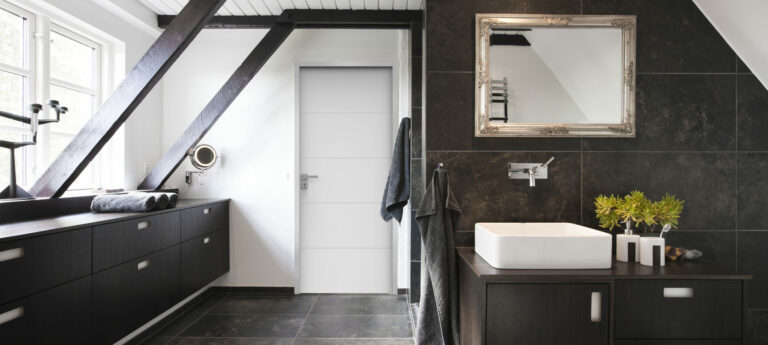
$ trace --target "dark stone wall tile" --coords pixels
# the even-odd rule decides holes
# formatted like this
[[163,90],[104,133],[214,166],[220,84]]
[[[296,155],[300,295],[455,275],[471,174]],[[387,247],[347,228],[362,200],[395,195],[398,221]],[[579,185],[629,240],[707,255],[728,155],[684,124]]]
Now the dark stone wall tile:
[[471,148],[471,144],[474,133],[474,95],[473,91],[474,77],[473,73],[428,73],[426,87],[427,106],[426,111],[426,150],[467,150]]
[[692,1],[688,0],[616,0],[612,1],[602,0],[583,0],[583,14],[614,14],[637,15],[637,72],[736,72],[736,55],[725,41]]
[[716,264],[722,267],[732,270],[736,270],[736,231],[681,231],[673,230],[667,236],[667,245],[692,249],[697,249],[703,252],[703,256],[697,262]]
[[436,1],[432,0],[425,3],[426,9],[426,47],[427,71],[463,71],[474,72],[474,27],[475,23],[474,14],[475,1],[461,0],[444,0]]
[[489,150],[512,151],[579,151],[583,141],[579,138],[506,138],[500,137],[496,138],[480,137],[474,137],[473,133],[472,144],[472,150]]
[[423,51],[424,21],[415,21],[411,23],[411,55],[414,57],[423,57]]
[[738,141],[738,150],[764,151],[768,150],[768,107],[768,91],[753,74],[738,74],[737,95]]
[[749,73],[751,74],[752,72],[746,64],[741,59],[737,57],[737,73]]
[[768,255],[765,254],[768,247],[768,231],[739,231],[738,236],[738,272],[754,275],[754,279],[747,282],[747,303],[750,308],[768,308],[768,294],[764,293],[768,290]]
[[412,57],[411,68],[411,107],[422,107],[423,76],[423,62],[421,57]]
[[754,345],[763,345],[768,344],[768,309],[752,309],[747,311],[747,332],[745,335],[745,344]]
[[696,150],[700,151],[717,150],[722,151],[735,149],[736,132],[735,127],[735,101],[736,75],[637,75],[636,97],[637,137],[633,139],[622,138],[612,139],[602,139],[588,138],[584,139],[584,150]]
[[509,13],[532,14],[579,14],[581,11],[581,0],[549,0],[545,1],[539,0],[482,0],[475,1],[477,13]]
[[421,261],[412,261],[410,265],[410,280],[409,299],[411,303],[418,303],[420,299],[420,288],[421,266]]
[[768,230],[768,212],[766,212],[766,195],[768,195],[768,161],[768,153],[739,153],[737,158],[738,162],[737,168],[738,174],[738,229],[745,229]]
[[[578,173],[581,164],[579,153],[521,152],[429,152],[427,159],[427,171],[432,171],[439,162],[443,162],[448,171],[452,189],[462,210],[456,231],[473,231],[475,222],[557,221],[561,221],[578,223],[580,219],[579,193],[580,177]],[[536,188],[529,187],[527,180],[510,180],[507,176],[507,162],[543,162],[552,156],[557,158],[549,167],[548,180],[537,180]]]
[[474,247],[475,244],[474,237],[475,234],[474,231],[457,231],[455,234],[455,247]]
[[735,229],[736,174],[734,170],[736,155],[729,153],[700,153],[628,152],[585,152],[583,166],[583,193],[584,225],[591,227],[598,228],[597,220],[594,216],[594,198],[601,194],[625,194],[635,189],[645,192],[648,197],[659,200],[665,193],[670,193],[685,201],[685,208],[679,222],[680,229],[703,230],[724,230]]
[[418,107],[413,107],[411,110],[411,158],[423,158],[423,141],[422,143],[423,135],[423,127],[422,108]]
[[411,176],[410,180],[411,184],[411,194],[409,202],[413,211],[417,210],[419,207],[424,193],[425,179],[424,179],[422,159],[411,159],[411,168],[410,170]]
[[421,236],[420,229],[416,222],[416,217],[415,219],[416,212],[412,210],[411,215],[411,229],[410,248],[411,246],[410,255],[410,260],[420,260],[421,256]]

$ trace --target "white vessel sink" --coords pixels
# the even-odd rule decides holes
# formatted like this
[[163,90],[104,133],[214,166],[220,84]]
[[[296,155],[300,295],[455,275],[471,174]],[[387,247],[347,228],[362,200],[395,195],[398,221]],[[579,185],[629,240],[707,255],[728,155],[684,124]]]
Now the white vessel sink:
[[571,223],[475,223],[475,252],[492,266],[499,269],[606,269],[611,267],[612,243],[612,236],[606,233]]

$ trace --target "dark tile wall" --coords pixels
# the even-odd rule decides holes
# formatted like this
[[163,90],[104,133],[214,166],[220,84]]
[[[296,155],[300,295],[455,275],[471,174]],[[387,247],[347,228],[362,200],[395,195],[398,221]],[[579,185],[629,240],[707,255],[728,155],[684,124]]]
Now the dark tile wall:
[[423,92],[424,70],[423,47],[424,25],[423,21],[413,21],[411,25],[411,75],[412,79],[411,112],[412,125],[411,134],[411,197],[410,201],[411,209],[411,222],[410,285],[407,293],[410,303],[418,303],[420,294],[421,246],[421,235],[415,220],[415,215],[424,192],[424,161],[425,151],[423,146],[424,132]]
[[[686,200],[686,208],[680,222],[680,228],[669,235],[670,244],[698,248],[704,252],[703,260],[757,275],[748,286],[748,335],[750,344],[768,343],[768,250],[768,107],[768,92],[690,0],[426,0],[426,86],[425,113],[426,171],[430,172],[441,161],[450,172],[452,185],[463,210],[457,234],[458,245],[473,245],[473,225],[480,221],[570,221],[596,228],[592,199],[600,193],[625,193],[638,188],[656,199],[668,192]],[[474,89],[474,13],[503,13],[600,14],[637,14],[637,139],[553,139],[475,138],[473,133]],[[542,162],[550,155],[555,157],[548,180],[539,180],[535,188],[528,188],[527,181],[506,179],[506,162]]]

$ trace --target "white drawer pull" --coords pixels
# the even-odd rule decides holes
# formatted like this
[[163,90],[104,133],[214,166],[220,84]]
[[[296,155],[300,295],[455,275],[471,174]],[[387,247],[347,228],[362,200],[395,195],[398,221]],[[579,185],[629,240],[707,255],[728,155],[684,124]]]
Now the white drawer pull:
[[21,317],[23,316],[24,312],[24,308],[22,307],[17,307],[17,308],[10,310],[0,314],[0,325]]
[[663,288],[663,296],[666,298],[694,298],[694,292],[692,288],[675,287]]
[[148,228],[151,226],[151,222],[149,221],[144,221],[137,224],[137,229],[140,230]]
[[204,214],[209,214],[211,211],[211,209],[209,208],[205,208],[203,211]]
[[150,261],[148,260],[144,260],[146,261],[139,262],[137,266],[137,270],[142,270],[148,267],[150,263]]
[[20,258],[24,256],[24,248],[19,247],[21,248],[15,248],[2,251],[0,251],[0,262],[8,261]]
[[601,321],[602,297],[602,292],[591,292],[591,309],[590,318],[591,322],[596,323],[602,322]]
[[208,244],[210,241],[210,237],[205,237],[207,238],[204,238],[203,242],[204,244]]

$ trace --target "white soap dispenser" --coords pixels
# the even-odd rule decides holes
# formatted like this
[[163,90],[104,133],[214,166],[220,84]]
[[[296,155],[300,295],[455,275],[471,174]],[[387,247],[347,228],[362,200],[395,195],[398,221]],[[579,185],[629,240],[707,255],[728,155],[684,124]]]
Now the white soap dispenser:
[[640,262],[640,236],[633,234],[633,231],[631,227],[631,220],[625,221],[626,227],[624,234],[620,234],[616,235],[616,260],[622,262]]

